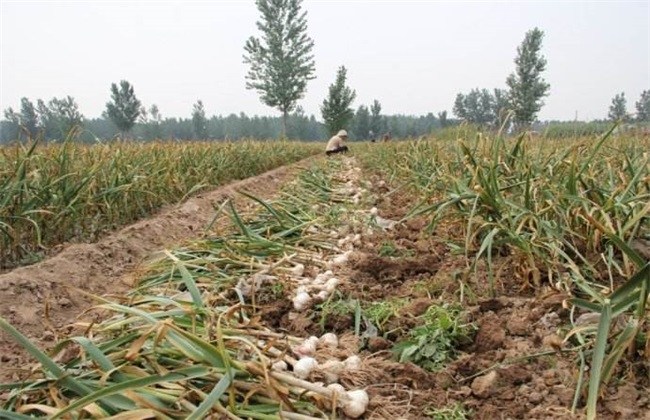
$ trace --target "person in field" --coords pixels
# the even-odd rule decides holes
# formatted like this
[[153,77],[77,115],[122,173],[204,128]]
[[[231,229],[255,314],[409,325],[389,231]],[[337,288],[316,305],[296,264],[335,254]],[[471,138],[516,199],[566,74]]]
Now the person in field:
[[337,134],[331,137],[328,142],[326,148],[326,154],[329,156],[333,154],[342,153],[348,152],[349,150],[345,142],[348,136],[346,130],[340,130]]

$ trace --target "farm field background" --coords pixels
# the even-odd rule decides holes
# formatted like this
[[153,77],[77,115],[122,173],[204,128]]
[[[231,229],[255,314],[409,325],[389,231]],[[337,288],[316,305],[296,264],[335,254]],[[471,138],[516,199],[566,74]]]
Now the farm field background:
[[194,194],[233,181],[253,176],[277,167],[294,162],[320,151],[320,147],[312,143],[296,142],[264,142],[240,141],[236,143],[192,142],[111,143],[91,146],[70,142],[59,145],[42,145],[37,142],[0,148],[0,267],[3,269],[38,260],[52,247],[71,241],[93,241],[108,232],[150,215],[164,205],[177,203]]
[[[25,369],[25,354],[17,346],[26,312],[2,302],[4,415],[112,416],[127,410],[139,418],[201,418],[209,414],[250,418],[329,418],[335,415],[368,418],[571,418],[598,413],[601,418],[642,418],[650,409],[650,400],[637,389],[648,389],[648,331],[646,325],[650,243],[650,140],[646,137],[598,137],[556,141],[525,137],[505,140],[459,132],[459,138],[353,145],[350,156],[307,160],[276,180],[265,178],[242,186],[253,195],[224,194],[210,202],[210,211],[190,230],[197,234],[165,251],[141,253],[135,269],[119,273],[133,284],[112,289],[78,279],[71,289],[59,284],[33,305],[45,306],[45,311],[31,314],[48,334],[45,341],[32,324],[27,338],[51,350],[47,356],[24,343],[43,365]],[[216,185],[305,157],[320,150],[290,143],[266,161],[267,144],[237,143],[209,158],[207,145],[188,146],[188,156],[161,146],[117,146],[107,155],[87,159],[64,149],[31,152],[15,170],[26,181],[8,191],[32,192],[31,199],[20,214],[57,218],[43,221],[57,241],[96,237],[98,232],[131,222],[202,187],[217,161],[230,169],[208,183]],[[14,306],[23,296],[45,294],[47,287],[34,277],[28,285],[17,280],[47,266],[48,261],[0,275],[0,287]],[[109,193],[74,193],[74,186],[122,178],[108,176],[100,160],[131,174],[125,187],[110,190],[110,202],[95,199]],[[38,205],[43,196],[91,205],[53,211]],[[75,179],[78,170],[44,172],[42,162],[54,162],[54,168],[67,168],[77,162],[91,171]],[[96,309],[82,314],[82,292],[107,295],[95,301]],[[137,184],[136,166],[156,175]],[[313,357],[319,365],[306,370],[298,360]],[[109,213],[108,222],[98,229],[93,218]],[[193,218],[193,206],[181,205],[185,220]],[[30,239],[39,236],[23,224],[19,231]],[[69,263],[83,265],[88,254],[80,253]],[[80,223],[91,233],[62,228]],[[128,257],[106,255],[114,265]],[[348,393],[324,385],[339,382]],[[126,211],[106,212],[122,202]],[[356,406],[363,389],[369,400]],[[148,234],[145,220],[135,231]],[[93,248],[93,258],[101,258],[104,251]],[[161,198],[153,206],[149,195]],[[132,156],[138,164],[122,161]],[[317,344],[308,337],[322,337]]]

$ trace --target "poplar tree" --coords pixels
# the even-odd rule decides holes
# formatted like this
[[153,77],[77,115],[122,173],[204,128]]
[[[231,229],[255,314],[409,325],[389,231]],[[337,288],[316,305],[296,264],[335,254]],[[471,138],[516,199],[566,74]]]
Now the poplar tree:
[[325,98],[320,108],[324,122],[328,129],[330,134],[334,134],[338,131],[345,128],[354,116],[354,110],[350,107],[356,96],[356,92],[346,85],[346,79],[347,71],[345,67],[341,65],[337,72],[336,80],[329,88],[329,93],[327,98]]
[[527,32],[522,43],[517,49],[517,55],[515,59],[516,69],[507,79],[506,83],[509,88],[508,98],[514,112],[514,121],[520,129],[528,127],[532,124],[544,104],[543,98],[548,95],[550,85],[542,78],[541,74],[546,68],[547,60],[540,54],[544,33],[540,29],[535,28]]
[[29,136],[31,138],[36,138],[38,134],[39,129],[39,125],[37,113],[36,109],[33,103],[27,98],[23,97],[21,100],[21,108],[19,116],[20,120],[20,124]]
[[314,42],[307,34],[307,25],[306,12],[301,11],[301,0],[257,0],[256,4],[262,18],[257,22],[257,27],[261,33],[261,38],[251,37],[245,43],[244,63],[250,66],[246,78],[246,88],[255,90],[259,93],[261,101],[266,105],[277,109],[282,112],[282,133],[286,138],[288,114],[295,109],[298,101],[304,97],[308,81],[314,79],[315,63],[312,53]]
[[126,137],[135,124],[141,112],[141,103],[135,95],[133,86],[127,80],[122,80],[119,87],[113,82],[111,86],[111,101],[106,104],[106,116],[117,126],[121,133],[122,138]]
[[640,100],[635,103],[636,113],[636,117],[637,121],[641,122],[645,122],[650,121],[650,90],[646,90],[641,93]]
[[628,119],[627,110],[627,101],[623,92],[619,93],[621,94],[616,94],[611,103],[609,110],[608,117],[613,121],[621,120],[625,121]]
[[374,132],[374,136],[380,136],[383,130],[384,126],[384,120],[381,114],[382,107],[379,101],[375,99],[370,107],[371,116],[370,119],[370,130]]
[[196,104],[193,105],[192,120],[192,125],[195,138],[200,139],[207,139],[207,120],[205,112],[204,106],[201,100],[198,100]]

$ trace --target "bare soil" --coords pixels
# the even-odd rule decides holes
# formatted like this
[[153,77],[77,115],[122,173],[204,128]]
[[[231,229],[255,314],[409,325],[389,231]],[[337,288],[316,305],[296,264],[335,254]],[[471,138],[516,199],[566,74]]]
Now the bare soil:
[[[504,257],[496,257],[495,264],[503,266],[497,286],[497,298],[488,297],[486,266],[479,266],[477,277],[462,277],[468,266],[465,255],[453,254],[445,243],[448,238],[460,237],[453,225],[443,226],[437,231],[445,233],[437,237],[426,232],[427,220],[414,219],[389,231],[364,237],[361,248],[352,255],[347,265],[336,272],[337,277],[345,280],[341,293],[349,298],[375,302],[397,298],[408,298],[409,302],[385,329],[398,332],[369,339],[364,347],[357,343],[356,350],[365,359],[362,371],[342,377],[341,384],[367,388],[371,399],[368,418],[422,419],[434,410],[461,404],[471,412],[472,419],[565,419],[584,418],[585,391],[579,395],[576,415],[571,413],[579,371],[578,354],[569,351],[560,334],[569,323],[569,312],[563,304],[567,296],[548,287],[537,290],[517,275],[517,262]],[[473,341],[461,347],[461,356],[438,372],[429,372],[411,363],[397,363],[390,349],[421,321],[415,319],[432,305],[459,301],[462,281],[465,287],[464,304],[468,319],[479,328]],[[644,361],[635,365],[625,365],[606,390],[599,408],[599,419],[650,419],[650,377]],[[326,331],[341,335],[354,332],[354,314],[330,314],[323,324],[319,314],[309,312],[296,314],[285,296],[275,302],[267,302],[261,316],[269,325],[297,336],[319,335]],[[377,202],[381,216],[399,220],[409,207],[397,197]],[[380,256],[382,244],[391,243],[393,256]]]
[[[202,193],[189,199],[181,204],[164,209],[155,216],[136,223],[111,234],[96,243],[89,244],[81,243],[63,245],[56,255],[34,265],[18,268],[0,275],[0,315],[42,349],[46,349],[73,329],[73,324],[93,302],[91,296],[120,295],[129,289],[137,272],[138,265],[152,253],[199,236],[212,221],[219,206],[225,199],[242,200],[237,191],[242,190],[262,198],[269,198],[303,166],[312,159],[307,159],[299,163],[278,168],[257,176],[226,185],[210,192]],[[32,359],[5,333],[0,331],[0,383],[24,379],[26,363]]]

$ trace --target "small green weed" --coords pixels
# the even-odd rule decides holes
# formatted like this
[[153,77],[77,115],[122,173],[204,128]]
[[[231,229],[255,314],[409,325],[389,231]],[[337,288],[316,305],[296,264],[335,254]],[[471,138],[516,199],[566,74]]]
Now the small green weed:
[[279,299],[283,297],[284,295],[285,290],[284,283],[280,281],[275,281],[277,282],[274,282],[271,289],[274,296]]
[[370,303],[363,311],[363,315],[377,327],[378,329],[383,330],[387,322],[394,317],[398,315],[400,309],[406,305],[408,301],[402,298],[403,299],[393,299]]
[[356,301],[344,299],[340,292],[336,292],[329,297],[330,298],[315,308],[320,309],[321,317],[319,323],[321,330],[324,330],[328,317],[333,316],[351,316],[355,313]]
[[458,307],[453,307],[445,304],[441,306],[432,306],[422,315],[423,325],[414,328],[409,335],[409,339],[396,343],[393,350],[400,362],[411,362],[431,371],[435,371],[441,368],[457,354],[456,346],[470,341],[476,327],[472,324],[464,324],[462,318],[462,310]]
[[378,252],[379,256],[384,257],[410,257],[415,256],[415,251],[406,249],[401,251],[391,240],[387,240],[382,243]]
[[470,419],[471,411],[466,410],[461,403],[457,403],[450,406],[439,408],[430,408],[424,411],[425,415],[433,420],[466,420]]

